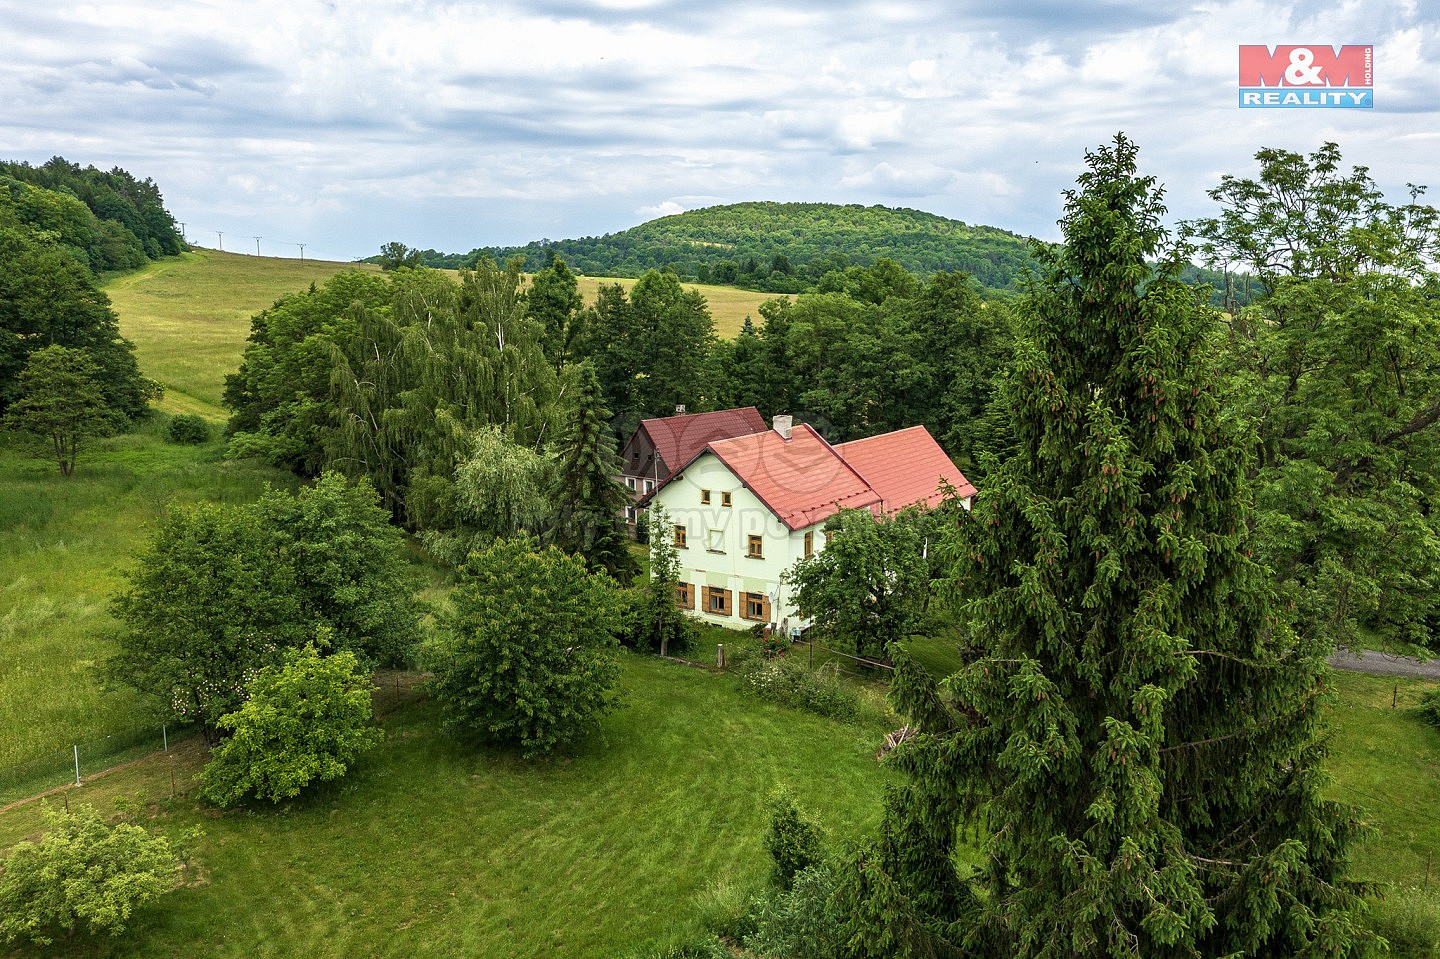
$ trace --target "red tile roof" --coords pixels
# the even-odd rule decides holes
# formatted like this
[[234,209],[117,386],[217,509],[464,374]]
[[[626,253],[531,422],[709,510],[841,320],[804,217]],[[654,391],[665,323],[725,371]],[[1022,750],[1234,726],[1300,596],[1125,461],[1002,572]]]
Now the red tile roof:
[[772,429],[712,442],[683,462],[640,503],[644,506],[705,451],[715,455],[792,531],[819,523],[845,508],[868,508],[877,513],[891,513],[918,502],[936,506],[941,500],[940,481],[948,481],[962,497],[974,496],[976,489],[952,463],[923,425],[833,447],[808,424],[797,424],[788,440]]
[[975,495],[976,489],[953,463],[923,425],[840,444],[834,449],[861,474],[881,498],[885,512],[893,512],[916,503],[938,505],[942,498],[940,488],[942,480],[952,485],[962,499]]
[[877,506],[881,500],[860,475],[839,456],[833,447],[808,425],[800,424],[793,428],[791,438],[787,440],[774,430],[710,443],[708,448],[791,529],[798,529],[822,521],[842,509]]
[[640,428],[646,430],[660,457],[670,474],[686,465],[713,441],[763,432],[767,429],[766,423],[754,406],[703,413],[687,414],[641,420]]

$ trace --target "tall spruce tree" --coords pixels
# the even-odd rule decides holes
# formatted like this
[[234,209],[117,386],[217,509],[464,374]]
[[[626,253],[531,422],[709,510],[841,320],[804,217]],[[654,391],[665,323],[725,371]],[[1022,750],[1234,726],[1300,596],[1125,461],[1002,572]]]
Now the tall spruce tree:
[[[944,682],[945,695],[901,653],[895,699],[923,731],[895,755],[912,780],[892,794],[880,843],[862,875],[846,885],[858,915],[922,916],[932,952],[1031,957],[1346,956],[1364,948],[1356,886],[1345,879],[1346,852],[1359,828],[1352,809],[1321,799],[1319,705],[1327,674],[1322,644],[1298,636],[1275,600],[1267,573],[1250,558],[1245,451],[1217,399],[1207,347],[1217,318],[1179,278],[1182,252],[1167,247],[1160,188],[1136,172],[1136,147],[1122,136],[1094,153],[1066,203],[1061,246],[1035,250],[1045,269],[1018,312],[1017,360],[1008,387],[1017,454],[992,474],[954,544],[954,588],[980,656]],[[985,864],[964,890],[946,866],[957,820],[986,821]],[[864,955],[865,936],[850,929],[852,952]]]
[[605,407],[602,389],[593,367],[588,362],[580,365],[577,403],[573,418],[560,443],[555,496],[557,513],[554,530],[555,543],[565,551],[582,556],[591,570],[603,569],[627,582],[639,569],[618,522],[629,499],[617,480],[622,468],[606,424],[610,414]]

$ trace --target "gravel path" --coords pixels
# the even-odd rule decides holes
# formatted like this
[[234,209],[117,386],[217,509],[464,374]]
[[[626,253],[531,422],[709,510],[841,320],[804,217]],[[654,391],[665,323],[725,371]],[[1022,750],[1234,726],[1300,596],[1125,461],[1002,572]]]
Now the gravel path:
[[1373,651],[1348,651],[1333,653],[1329,658],[1330,664],[1338,669],[1381,675],[1412,677],[1435,680],[1440,679],[1440,660],[1423,661],[1410,657]]

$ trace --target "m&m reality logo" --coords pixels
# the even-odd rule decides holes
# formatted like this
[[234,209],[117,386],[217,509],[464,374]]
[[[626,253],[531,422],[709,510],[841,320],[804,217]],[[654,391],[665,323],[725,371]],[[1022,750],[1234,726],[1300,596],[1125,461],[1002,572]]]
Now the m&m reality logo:
[[1239,45],[1239,107],[1244,108],[1328,108],[1367,109],[1373,107],[1373,47],[1369,45],[1346,45],[1336,48],[1326,45],[1278,45],[1272,51],[1268,45]]

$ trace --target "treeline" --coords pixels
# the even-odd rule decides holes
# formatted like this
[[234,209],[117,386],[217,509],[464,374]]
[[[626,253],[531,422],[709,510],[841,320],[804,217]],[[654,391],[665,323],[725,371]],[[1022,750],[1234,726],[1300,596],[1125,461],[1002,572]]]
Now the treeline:
[[150,260],[179,253],[185,246],[156,184],[149,178],[142,181],[117,166],[106,173],[92,166],[83,168],[58,156],[38,167],[15,161],[0,162],[0,228],[21,228],[54,242],[73,254],[96,274],[139,268]]
[[92,167],[82,168],[57,157],[39,167],[13,162],[0,163],[0,414],[9,414],[25,392],[32,394],[8,425],[47,436],[57,448],[62,473],[73,467],[74,444],[80,435],[114,431],[145,414],[159,387],[141,376],[131,343],[120,335],[117,318],[97,282],[98,273],[138,268],[154,257],[179,253],[183,245],[156,185],[117,168],[105,173]]

